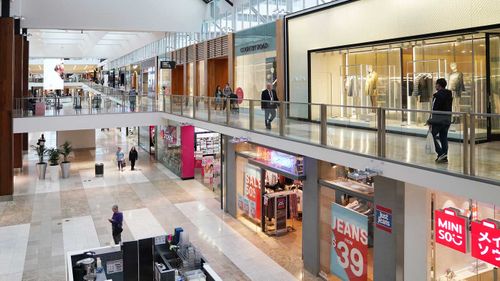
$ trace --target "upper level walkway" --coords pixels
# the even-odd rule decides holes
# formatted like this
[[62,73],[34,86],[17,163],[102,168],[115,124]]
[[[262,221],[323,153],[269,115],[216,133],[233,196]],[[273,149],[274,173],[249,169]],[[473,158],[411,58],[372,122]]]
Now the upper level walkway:
[[[231,136],[248,138],[250,141],[331,162],[361,169],[369,168],[379,170],[386,176],[430,187],[441,188],[456,193],[460,188],[464,188],[463,195],[475,193],[470,191],[483,184],[488,195],[484,202],[500,202],[500,194],[496,189],[500,182],[500,142],[486,140],[486,124],[500,124],[500,115],[482,114],[451,113],[454,124],[450,127],[449,164],[439,164],[435,162],[436,154],[428,150],[427,127],[410,124],[409,119],[417,120],[427,118],[432,112],[413,110],[341,106],[333,105],[278,102],[277,116],[269,130],[264,125],[264,112],[261,108],[261,101],[241,99],[227,102],[226,110],[222,110],[213,98],[205,97],[172,96],[150,97],[131,97],[123,92],[119,93],[94,86],[87,89],[92,94],[80,98],[80,103],[75,102],[75,98],[44,100],[45,112],[29,109],[26,100],[18,101],[14,121],[14,132],[79,129],[124,126],[157,125],[163,124],[162,118],[191,124],[223,133]],[[292,117],[295,113],[304,110],[310,113],[311,118],[307,120]],[[430,176],[429,172],[443,176],[440,181]],[[468,187],[463,187],[465,178],[470,183]]]

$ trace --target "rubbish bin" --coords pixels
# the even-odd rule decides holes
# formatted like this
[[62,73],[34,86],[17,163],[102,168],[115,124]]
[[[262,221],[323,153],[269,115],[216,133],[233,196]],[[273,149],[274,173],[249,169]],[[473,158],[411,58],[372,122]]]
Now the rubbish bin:
[[104,173],[104,167],[103,163],[96,163],[95,166],[95,176],[98,177],[102,177]]

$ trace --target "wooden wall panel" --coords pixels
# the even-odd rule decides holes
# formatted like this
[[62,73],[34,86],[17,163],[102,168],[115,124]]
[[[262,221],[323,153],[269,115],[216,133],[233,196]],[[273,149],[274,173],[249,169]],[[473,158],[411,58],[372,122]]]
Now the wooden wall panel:
[[[14,106],[19,103],[20,105],[19,99],[23,98],[23,46],[24,40],[22,35],[16,33],[14,40],[14,101]],[[22,146],[23,138],[22,134],[14,134],[13,161],[14,168],[22,168],[22,156],[23,148]]]
[[[23,90],[23,95],[24,97],[28,97],[30,93],[29,92],[29,85],[28,81],[29,71],[29,42],[27,39],[27,37],[23,37]],[[29,149],[28,146],[28,133],[23,133],[22,141],[23,143],[23,150],[26,151]]]
[[171,79],[172,79],[171,83],[172,95],[180,95],[184,94],[184,65],[180,64],[175,67],[175,69],[172,69]]
[[220,85],[222,89],[226,83],[228,83],[228,58],[220,58],[218,59],[211,59],[207,61],[207,75],[208,79],[207,84],[207,92],[208,96],[214,96],[215,90],[217,85]]
[[229,33],[228,35],[224,37],[225,39],[226,52],[228,60],[228,79],[227,77],[228,82],[231,86],[232,89],[235,90],[235,81],[234,77],[235,69],[235,62],[234,41],[234,35],[233,33]]
[[13,195],[13,138],[12,115],[13,103],[14,81],[14,18],[0,18],[0,40],[1,44],[0,51],[0,135],[3,135],[0,139],[0,147],[2,147],[2,153],[0,153],[0,162],[2,166],[0,170],[0,196],[9,195]]

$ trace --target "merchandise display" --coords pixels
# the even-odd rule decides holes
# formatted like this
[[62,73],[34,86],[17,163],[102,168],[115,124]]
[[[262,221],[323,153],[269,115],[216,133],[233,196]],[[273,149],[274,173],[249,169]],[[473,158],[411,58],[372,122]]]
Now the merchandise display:
[[195,167],[196,171],[201,178],[201,182],[210,189],[220,196],[221,195],[222,181],[222,171],[221,148],[221,134],[212,132],[197,128],[195,128]]
[[237,145],[236,177],[237,191],[237,216],[255,227],[255,231],[261,231],[269,235],[281,235],[302,229],[303,193],[304,167],[302,156],[294,156],[249,143],[242,143]]
[[[397,109],[430,110],[436,80],[440,78],[447,79],[448,87],[454,94],[453,112],[472,112],[485,113],[487,109],[486,76],[486,61],[495,59],[486,57],[486,36],[480,33],[429,39],[415,42],[399,42],[383,45],[365,46],[314,51],[310,55],[310,73],[311,103],[329,103],[349,107],[330,107],[328,113],[328,121],[333,124],[366,127],[374,126],[376,121],[375,114],[370,110],[357,107],[381,107]],[[422,112],[410,112],[395,110],[387,112],[387,131],[425,135],[427,128],[425,124],[429,114]],[[462,139],[461,120],[456,116],[448,134],[451,139]],[[486,128],[478,126],[476,136],[486,138]],[[318,109],[311,110],[311,118],[318,118],[320,113]]]

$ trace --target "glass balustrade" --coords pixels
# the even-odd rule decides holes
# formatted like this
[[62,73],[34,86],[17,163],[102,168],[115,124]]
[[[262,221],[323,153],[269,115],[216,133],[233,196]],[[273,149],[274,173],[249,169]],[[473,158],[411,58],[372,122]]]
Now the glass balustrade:
[[[166,95],[158,97],[138,96],[131,96],[126,92],[91,83],[93,93],[82,96],[66,97],[21,98],[15,100],[14,117],[45,116],[56,116],[90,114],[145,112],[164,112],[185,117],[298,141],[404,163],[441,171],[474,176],[496,181],[500,180],[500,115],[446,112],[434,112],[419,110],[365,107],[303,103],[265,101],[233,98],[222,100],[204,96]],[[448,163],[437,162],[436,142],[441,145],[437,126],[427,126],[426,122],[434,113],[451,122],[448,131]],[[305,118],[292,117],[298,113],[304,113]]]

